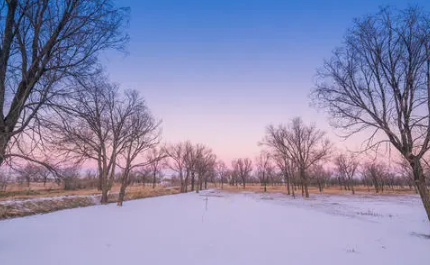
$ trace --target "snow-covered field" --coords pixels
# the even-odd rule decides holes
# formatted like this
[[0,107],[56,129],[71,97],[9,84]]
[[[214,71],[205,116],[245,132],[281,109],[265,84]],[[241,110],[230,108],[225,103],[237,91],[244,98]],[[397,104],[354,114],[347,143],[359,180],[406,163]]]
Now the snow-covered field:
[[226,265],[241,264],[245,265],[264,264],[272,265],[281,264],[355,265],[386,264],[428,264],[430,257],[430,227],[418,197],[412,196],[393,197],[335,196],[313,195],[310,200],[294,199],[281,194],[233,194],[216,191],[207,191],[200,194],[192,193],[152,198],[126,202],[121,209],[114,204],[67,210],[48,214],[0,221],[0,265],[26,264],[39,265],[132,264],[220,264]]

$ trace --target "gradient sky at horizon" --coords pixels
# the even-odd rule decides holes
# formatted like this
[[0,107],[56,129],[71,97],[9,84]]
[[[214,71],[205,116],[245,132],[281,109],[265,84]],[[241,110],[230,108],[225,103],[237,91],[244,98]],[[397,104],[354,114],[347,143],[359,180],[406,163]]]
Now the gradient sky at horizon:
[[391,5],[402,10],[410,4],[421,6],[430,11],[430,1],[418,0],[413,2],[396,0],[353,0],[349,1],[335,0],[324,1],[312,0],[291,1],[271,0],[220,0],[216,1],[176,0],[121,0],[116,4],[131,7],[131,16],[129,29],[130,41],[127,55],[113,51],[103,55],[102,59],[112,81],[119,83],[122,88],[138,89],[146,100],[154,115],[163,121],[163,140],[167,142],[190,140],[195,143],[202,143],[212,148],[219,157],[227,162],[240,157],[254,158],[261,148],[256,144],[264,137],[265,127],[269,124],[287,123],[296,116],[301,116],[306,123],[314,123],[327,132],[330,138],[341,148],[357,149],[365,138],[361,135],[344,142],[328,124],[327,115],[309,106],[309,96],[316,70],[330,54],[335,47],[341,44],[344,33],[352,24],[353,18],[376,12],[380,6]]

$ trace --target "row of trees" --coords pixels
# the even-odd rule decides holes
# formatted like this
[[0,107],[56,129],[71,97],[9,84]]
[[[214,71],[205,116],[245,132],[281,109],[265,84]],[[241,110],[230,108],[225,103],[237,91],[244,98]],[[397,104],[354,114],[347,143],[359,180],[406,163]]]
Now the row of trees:
[[[123,170],[122,195],[133,170],[153,161],[144,155],[158,143],[158,123],[154,120],[138,93],[131,91],[123,93],[99,74],[98,54],[108,49],[122,50],[128,39],[124,29],[128,19],[128,8],[117,8],[111,0],[57,0],[47,1],[7,0],[0,4],[0,165],[22,159],[45,166],[52,173],[59,173],[54,167],[39,156],[44,153],[52,154],[51,147],[66,160],[93,160],[97,163],[99,186],[103,193],[102,202],[107,202],[107,195],[117,168]],[[334,126],[343,130],[349,136],[362,131],[370,132],[367,149],[375,148],[384,143],[389,143],[407,163],[430,221],[430,197],[423,165],[424,159],[430,148],[430,14],[418,8],[411,8],[401,11],[385,8],[377,14],[357,19],[347,32],[341,47],[335,49],[332,56],[318,72],[318,78],[312,93],[315,105],[329,111]],[[268,148],[286,180],[288,192],[293,192],[297,182],[292,181],[292,172],[296,169],[305,197],[309,196],[310,173],[313,167],[327,158],[331,145],[322,132],[313,126],[305,126],[300,119],[296,119],[288,126],[270,126],[261,144]],[[187,191],[188,184],[198,189],[213,175],[206,165],[213,165],[214,156],[205,146],[188,147],[184,142],[165,150],[170,158],[169,167],[178,174],[182,191]],[[242,182],[244,186],[249,175],[251,162],[236,160],[232,168],[235,183]],[[355,165],[347,155],[336,160],[345,182],[352,183]],[[261,177],[265,180],[268,172],[266,157],[261,157],[257,163]]]

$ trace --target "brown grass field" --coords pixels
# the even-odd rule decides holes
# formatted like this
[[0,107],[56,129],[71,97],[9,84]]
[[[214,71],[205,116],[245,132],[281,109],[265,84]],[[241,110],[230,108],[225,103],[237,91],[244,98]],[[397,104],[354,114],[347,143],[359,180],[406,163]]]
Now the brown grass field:
[[[58,185],[54,183],[46,183],[46,186],[41,183],[31,183],[29,188],[26,184],[21,185],[19,184],[10,184],[4,192],[0,192],[0,201],[11,200],[9,199],[20,200],[36,198],[56,197],[60,196],[91,195],[97,195],[102,193],[99,190],[95,189],[64,190],[63,185]],[[158,184],[154,190],[151,185],[146,186],[142,185],[133,185],[128,187],[127,188],[127,195],[132,198],[141,196],[146,197],[156,196],[164,193],[169,194],[178,190],[174,188],[165,189],[167,188]],[[115,183],[111,190],[111,193],[115,193],[119,192],[120,185]]]
[[[64,186],[52,183],[46,183],[46,186],[41,183],[31,183],[29,188],[26,184],[10,184],[4,192],[0,192],[0,201],[8,200],[12,199],[17,200],[63,196],[86,195],[97,195],[101,193],[98,189],[93,189],[64,190]],[[164,186],[158,185],[153,190],[152,185],[135,185],[132,185],[127,188],[127,195],[132,199],[145,197],[158,196],[161,194],[171,194],[178,193],[178,188],[173,188],[166,189]],[[374,189],[362,185],[358,186],[355,186],[355,193],[362,195],[407,195],[416,194],[415,190],[408,187],[386,187],[383,192],[376,193]],[[309,187],[310,194],[323,194],[342,195],[351,194],[351,191],[341,188],[337,185],[332,185],[323,189],[323,191],[319,192],[318,188],[313,186]],[[245,189],[241,186],[233,186],[224,184],[222,189],[229,192],[264,192],[263,186],[259,184],[247,184]],[[286,193],[286,187],[281,185],[267,185],[267,192],[275,192]],[[117,183],[112,188],[111,193],[117,193],[120,187]],[[210,185],[210,188],[216,188],[221,189],[221,185]],[[297,195],[301,195],[301,189],[297,188],[295,192]]]
[[[386,187],[383,192],[376,193],[374,188],[369,188],[363,185],[358,186],[354,186],[355,190],[355,194],[360,195],[412,195],[417,193],[413,189],[409,189],[409,187],[394,187],[394,190],[390,187]],[[352,194],[352,192],[339,187],[338,185],[334,185],[324,188],[322,192],[320,192],[317,187],[309,186],[309,191],[310,195],[315,194],[340,195],[345,195]],[[245,189],[241,186],[224,185],[223,190],[230,192],[241,192],[245,191],[250,192],[264,192],[264,187],[259,184],[247,184]],[[280,185],[267,185],[267,192],[287,193],[287,187]],[[301,196],[301,188],[298,188],[295,190],[296,196]]]

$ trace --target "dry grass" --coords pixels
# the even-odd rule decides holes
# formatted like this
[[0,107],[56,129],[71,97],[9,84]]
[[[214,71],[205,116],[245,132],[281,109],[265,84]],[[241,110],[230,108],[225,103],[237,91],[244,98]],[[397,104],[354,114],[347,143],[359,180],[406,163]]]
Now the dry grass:
[[[388,187],[384,188],[384,192],[376,193],[374,188],[369,188],[365,186],[355,186],[355,193],[361,195],[407,195],[416,194],[414,190],[406,187],[402,188],[398,187],[395,187],[394,190]],[[312,194],[320,194],[341,195],[345,195],[350,194],[353,192],[344,189],[337,186],[330,186],[325,188],[320,193],[317,187],[309,187],[309,192]],[[224,185],[223,190],[230,192],[241,192],[245,191],[252,192],[264,192],[264,187],[259,184],[248,184],[244,190],[242,186],[236,187],[237,186]],[[277,186],[267,185],[267,192],[273,192],[286,193],[287,191],[286,186],[276,185]],[[297,195],[301,195],[301,188],[299,188],[295,191]]]
[[[63,190],[65,189],[61,184],[60,186],[54,183],[47,183],[45,187],[42,183],[31,183],[29,188],[26,184],[21,185],[19,184],[13,184],[9,185],[5,192],[0,191],[0,201],[11,200],[20,200],[36,198],[41,198],[63,196],[73,196],[96,195],[101,194],[100,190],[94,189]],[[161,186],[157,185],[154,192],[153,186],[134,185],[127,188],[127,193],[131,193],[150,194],[159,192],[159,190],[164,190],[165,188]],[[115,184],[111,189],[111,193],[115,193],[119,192],[120,186],[119,184]]]
[[[0,219],[14,218],[36,214],[47,213],[60,210],[80,207],[84,207],[98,204],[101,196],[100,191],[91,189],[86,190],[66,191],[58,189],[54,190],[18,190],[5,192],[0,199]],[[175,187],[170,187],[158,186],[153,189],[152,187],[139,185],[140,186],[130,186],[127,190],[125,200],[131,200],[152,197],[167,195],[171,195],[179,193],[179,188]],[[108,200],[112,203],[117,201],[118,197],[119,185],[115,185],[109,195]],[[37,199],[35,200],[28,200],[30,199]]]

